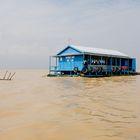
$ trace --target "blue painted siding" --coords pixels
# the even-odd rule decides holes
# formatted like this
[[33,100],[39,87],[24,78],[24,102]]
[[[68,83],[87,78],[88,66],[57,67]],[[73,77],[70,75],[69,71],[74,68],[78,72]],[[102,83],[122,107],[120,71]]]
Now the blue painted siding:
[[63,51],[58,54],[59,55],[67,55],[76,54],[80,54],[80,52],[72,48],[69,47],[67,48]]
[[132,59],[132,70],[135,70],[136,72],[136,59],[134,59],[136,58]]
[[83,56],[81,55],[77,55],[79,56],[63,56],[59,58],[59,60],[58,67],[59,65],[58,69],[61,71],[73,71],[74,67],[78,67],[79,70],[82,70],[83,66]]

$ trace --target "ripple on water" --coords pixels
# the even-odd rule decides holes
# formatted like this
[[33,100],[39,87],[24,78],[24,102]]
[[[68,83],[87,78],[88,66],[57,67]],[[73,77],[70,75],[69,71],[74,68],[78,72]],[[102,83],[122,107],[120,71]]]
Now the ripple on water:
[[[140,109],[139,111],[140,101],[139,103],[140,95],[139,93],[140,89],[140,82],[139,77],[118,77],[96,78],[53,78],[40,79],[38,75],[38,71],[34,72],[30,71],[30,72],[19,71],[17,79],[15,79],[14,83],[1,83],[0,94],[0,110],[6,110],[7,113],[2,114],[0,111],[0,139],[7,140],[14,138],[23,140],[22,137],[28,140],[31,138],[34,140],[44,140],[51,139],[55,140],[59,139],[64,140],[74,140],[72,139],[81,140],[125,140],[140,139],[140,128],[139,130],[140,122]],[[10,114],[10,111],[17,111],[21,113],[17,115]],[[40,75],[43,75],[44,72],[39,71]],[[9,127],[9,129],[1,129]],[[23,106],[18,106],[21,104]]]

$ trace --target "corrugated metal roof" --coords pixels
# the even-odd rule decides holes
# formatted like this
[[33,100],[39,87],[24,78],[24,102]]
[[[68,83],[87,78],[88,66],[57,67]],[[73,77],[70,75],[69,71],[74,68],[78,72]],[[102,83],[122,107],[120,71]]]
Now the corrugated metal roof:
[[86,47],[82,46],[73,45],[69,45],[69,47],[71,47],[81,52],[82,53],[90,53],[102,55],[104,55],[117,56],[122,57],[129,57],[129,56],[116,50],[105,49],[99,48]]

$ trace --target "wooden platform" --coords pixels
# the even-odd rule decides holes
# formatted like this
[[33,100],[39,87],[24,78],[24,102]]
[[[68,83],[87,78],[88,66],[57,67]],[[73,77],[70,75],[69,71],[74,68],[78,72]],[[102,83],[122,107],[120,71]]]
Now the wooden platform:
[[60,74],[48,74],[47,77],[87,77],[92,78],[105,77],[118,76],[131,76],[140,75],[140,72],[136,72],[136,73],[125,74],[119,75],[66,75],[62,74],[64,75]]

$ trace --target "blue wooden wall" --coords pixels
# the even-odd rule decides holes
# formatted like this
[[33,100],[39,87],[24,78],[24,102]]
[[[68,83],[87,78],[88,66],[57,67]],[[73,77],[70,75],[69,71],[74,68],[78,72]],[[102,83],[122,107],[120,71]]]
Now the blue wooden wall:
[[135,70],[136,73],[136,59],[134,57],[132,60],[132,69]]
[[75,67],[78,67],[79,70],[82,70],[83,66],[83,55],[79,55],[75,56],[63,56],[59,57],[59,59],[58,64],[59,62],[58,67],[59,65],[58,70],[63,71],[73,71]]

